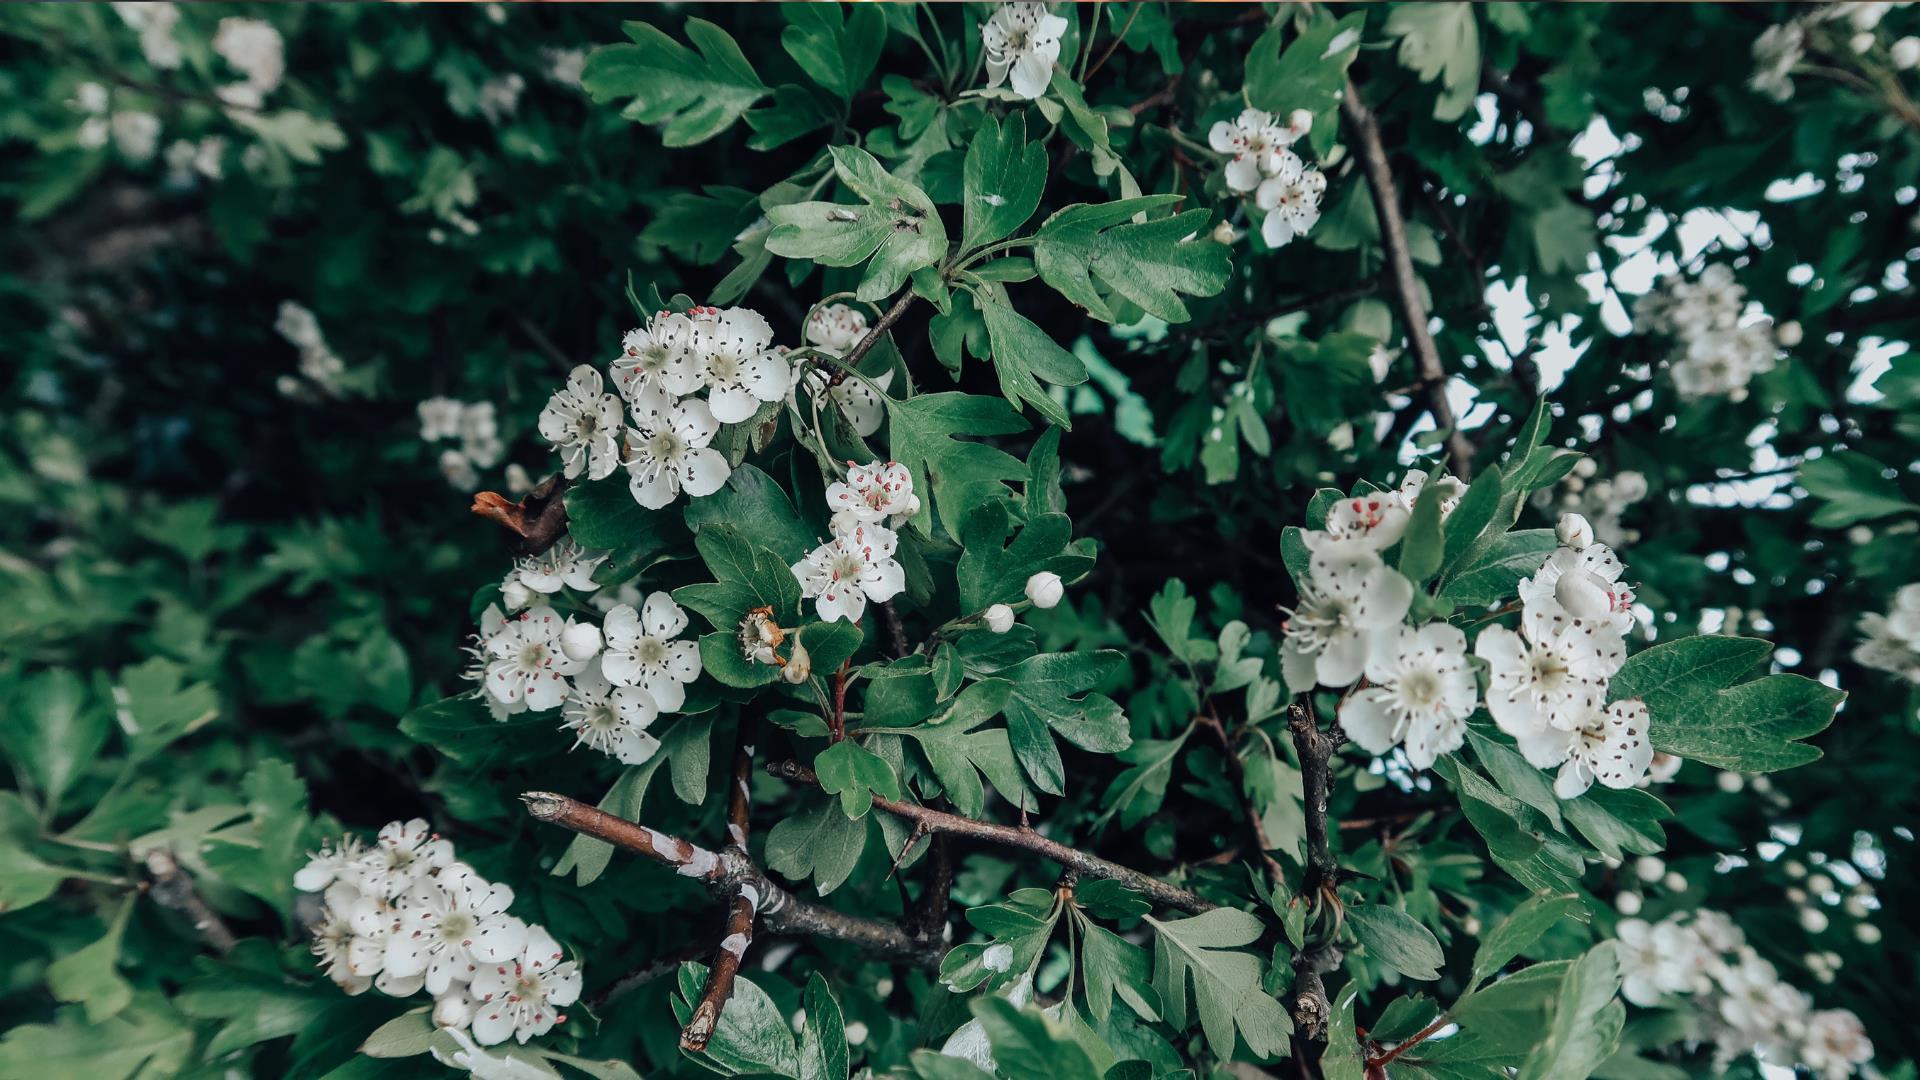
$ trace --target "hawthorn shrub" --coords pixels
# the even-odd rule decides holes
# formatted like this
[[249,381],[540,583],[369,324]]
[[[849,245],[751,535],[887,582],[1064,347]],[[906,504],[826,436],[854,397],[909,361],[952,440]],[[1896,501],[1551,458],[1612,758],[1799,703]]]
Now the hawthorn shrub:
[[1911,358],[1920,20],[1896,6],[1112,4],[797,5],[638,10],[125,5],[3,8],[6,398],[0,432],[0,736],[13,784],[0,793],[1,1077],[773,1076],[1144,1080],[1178,1074],[1382,1079],[1913,1075],[1914,736],[1920,679],[1920,369]]

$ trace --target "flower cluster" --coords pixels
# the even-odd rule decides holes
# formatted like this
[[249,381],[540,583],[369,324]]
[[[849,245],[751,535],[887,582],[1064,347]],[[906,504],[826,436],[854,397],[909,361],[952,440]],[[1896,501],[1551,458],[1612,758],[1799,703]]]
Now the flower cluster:
[[582,982],[580,971],[543,927],[528,924],[508,912],[515,896],[509,886],[489,882],[457,858],[452,844],[433,833],[424,819],[386,824],[370,846],[350,836],[320,850],[293,878],[297,890],[321,895],[322,913],[313,933],[312,950],[326,975],[351,996],[371,988],[399,998],[424,990],[435,999],[432,1019],[442,1029],[466,1032],[481,1045],[494,1045],[512,1038],[523,1044],[566,1020],[560,1010],[578,1000]]
[[1645,499],[1649,491],[1648,479],[1639,471],[1623,470],[1609,478],[1597,478],[1598,466],[1591,458],[1582,458],[1560,483],[1558,494],[1546,489],[1535,493],[1534,504],[1542,510],[1556,509],[1563,513],[1577,514],[1590,522],[1596,539],[1611,546],[1639,540],[1638,531],[1626,528],[1621,522],[1627,509]]
[[592,576],[607,554],[584,549],[567,537],[544,553],[521,561],[500,586],[506,612],[490,605],[469,651],[475,658],[465,677],[483,684],[483,693],[496,720],[527,711],[561,710],[561,729],[573,733],[576,746],[585,745],[625,764],[642,764],[657,752],[660,743],[648,730],[660,715],[678,712],[686,705],[686,689],[704,670],[696,642],[679,639],[690,623],[685,611],[661,590],[641,598],[637,590],[605,607],[601,624],[561,615],[545,599],[567,590],[589,597],[599,588]]
[[430,444],[446,440],[458,440],[460,445],[442,450],[438,458],[439,467],[450,484],[468,492],[477,489],[480,483],[479,471],[497,465],[505,453],[505,445],[498,432],[496,412],[492,402],[464,402],[441,395],[420,402],[417,407],[422,441]]
[[[1300,583],[1298,606],[1289,613],[1282,647],[1283,675],[1292,693],[1363,684],[1345,697],[1338,712],[1341,726],[1358,745],[1379,756],[1400,745],[1412,766],[1423,769],[1464,744],[1467,720],[1483,699],[1463,630],[1445,622],[1406,626],[1414,586],[1381,557],[1403,538],[1427,478],[1415,472],[1397,490],[1372,492],[1335,502],[1324,528],[1303,534],[1310,555],[1307,579]],[[1493,624],[1480,631],[1471,652],[1487,664],[1486,708],[1534,766],[1559,769],[1554,789],[1563,798],[1578,798],[1596,781],[1614,789],[1635,786],[1646,776],[1653,757],[1646,707],[1638,699],[1607,703],[1608,682],[1626,658],[1624,632],[1632,626],[1633,591],[1620,581],[1624,567],[1608,546],[1594,542],[1591,526],[1577,515],[1566,515],[1557,529],[1561,545],[1533,575],[1520,581],[1520,630]],[[1443,517],[1451,513],[1463,489],[1447,476],[1440,506]]]
[[102,83],[86,82],[77,87],[70,105],[85,116],[75,139],[83,149],[102,149],[111,142],[124,157],[135,163],[144,162],[156,153],[162,123],[156,115],[144,111],[112,108],[112,94]]
[[1809,7],[1801,15],[1785,23],[1767,27],[1750,47],[1754,66],[1747,85],[1756,92],[1781,102],[1791,99],[1795,91],[1793,77],[1810,49],[1839,58],[1846,54],[1883,60],[1895,70],[1908,71],[1920,66],[1920,37],[1908,35],[1889,42],[1878,32],[1884,18],[1897,4],[1884,2],[1841,2]]
[[1736,401],[1744,399],[1750,379],[1772,367],[1780,348],[1771,321],[1751,308],[1744,288],[1735,281],[1733,269],[1724,263],[1707,266],[1691,281],[1676,277],[1636,301],[1633,313],[1636,330],[1670,335],[1677,344],[1669,360],[1676,389],[1685,401],[1710,396],[1726,396]]
[[[280,303],[274,329],[299,351],[299,373],[310,384],[330,396],[338,396],[346,387],[346,367],[344,361],[330,348],[312,312],[296,302],[289,300]],[[288,396],[298,396],[308,388],[290,376],[282,376],[278,384],[279,391]]]
[[1304,163],[1290,147],[1310,131],[1313,115],[1307,110],[1294,110],[1283,124],[1274,114],[1248,107],[1234,120],[1215,122],[1209,134],[1209,145],[1217,152],[1230,155],[1223,175],[1231,191],[1250,196],[1256,208],[1265,212],[1261,235],[1268,246],[1276,249],[1305,234],[1318,222],[1326,181],[1321,171]]
[[1872,612],[1860,616],[1859,627],[1866,638],[1852,651],[1852,658],[1862,666],[1895,674],[1910,682],[1920,684],[1920,582],[1901,587],[1895,594],[1890,610],[1885,613]]
[[268,22],[256,18],[228,17],[220,20],[212,45],[215,52],[243,77],[242,81],[221,86],[217,92],[221,100],[232,107],[245,110],[258,110],[266,96],[279,87],[285,75],[284,45],[280,33]]
[[112,7],[126,25],[138,33],[141,50],[147,60],[154,68],[164,70],[178,68],[183,60],[183,50],[173,34],[181,14],[176,4],[168,2],[114,2]]
[[918,513],[919,501],[913,490],[911,474],[898,463],[859,465],[850,461],[845,480],[830,484],[825,495],[832,512],[830,523],[831,538],[790,568],[802,587],[803,598],[814,599],[820,619],[860,622],[868,602],[884,603],[905,589],[904,569],[894,556],[899,541],[892,527]]
[[1068,24],[1066,19],[1052,14],[1042,3],[1019,2],[1000,5],[980,28],[989,88],[996,88],[1010,80],[1013,93],[1027,100],[1039,99],[1048,89]]
[[1621,996],[1643,1008],[1662,1004],[1672,995],[1691,995],[1705,1039],[1715,1045],[1715,1060],[1720,1069],[1748,1054],[1781,1067],[1800,1065],[1822,1080],[1842,1080],[1873,1059],[1873,1048],[1858,1017],[1844,1009],[1815,1010],[1810,995],[1780,979],[1776,969],[1749,945],[1741,928],[1723,913],[1705,910],[1668,917],[1657,923],[1625,918],[1616,926],[1623,980]]

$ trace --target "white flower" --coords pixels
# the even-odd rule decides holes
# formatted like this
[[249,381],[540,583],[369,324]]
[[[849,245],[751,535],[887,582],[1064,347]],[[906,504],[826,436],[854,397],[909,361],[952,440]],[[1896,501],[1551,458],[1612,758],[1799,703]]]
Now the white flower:
[[748,309],[735,307],[722,310],[710,308],[696,309],[692,347],[697,379],[708,387],[708,402],[714,419],[721,423],[740,423],[753,417],[762,402],[779,401],[786,396],[791,372],[789,365],[772,350],[773,329],[763,316]]
[[666,592],[657,591],[649,595],[638,613],[630,604],[616,607],[606,615],[603,627],[605,647],[600,666],[607,680],[617,686],[638,687],[646,691],[660,711],[670,713],[684,706],[685,684],[698,679],[703,667],[696,642],[672,640],[688,626],[688,617]]
[[556,84],[576,88],[580,86],[587,57],[587,50],[582,48],[561,48],[548,46],[542,49],[541,54],[547,64],[545,75]]
[[520,97],[526,86],[524,77],[518,73],[510,72],[491,77],[478,87],[476,104],[480,112],[489,122],[497,125],[517,112]]
[[458,437],[465,408],[463,402],[442,395],[422,400],[417,406],[417,412],[420,422],[420,439],[429,442]]
[[796,638],[789,658],[780,671],[782,679],[787,683],[796,685],[805,683],[811,677],[811,658],[809,652],[800,640]]
[[1794,88],[1790,72],[1804,56],[1805,31],[1798,22],[1789,22],[1768,27],[1754,42],[1751,50],[1755,65],[1748,84],[1754,91],[1783,102],[1792,97]]
[[161,127],[160,119],[153,114],[139,111],[116,111],[109,122],[112,137],[118,149],[123,156],[136,163],[150,159],[157,150]]
[[320,923],[315,927],[310,948],[324,974],[349,996],[356,996],[365,992],[374,982],[371,974],[355,974],[353,960],[361,940],[355,935],[350,919],[345,913],[330,908],[325,913]]
[[1807,1020],[1801,1059],[1820,1080],[1839,1080],[1854,1074],[1856,1066],[1864,1065],[1872,1060],[1874,1051],[1863,1024],[1853,1012],[1842,1009],[1816,1011]]
[[324,347],[324,338],[313,313],[302,305],[290,300],[285,300],[278,306],[275,329],[282,337],[297,348],[304,349]]
[[1312,113],[1297,109],[1287,124],[1281,124],[1273,114],[1249,107],[1232,121],[1217,121],[1209,132],[1209,144],[1214,151],[1233,155],[1224,172],[1228,187],[1235,192],[1244,193],[1254,191],[1264,179],[1279,173],[1281,166],[1281,152],[1303,136],[1311,125]]
[[502,603],[508,613],[516,612],[532,604],[537,597],[535,591],[526,586],[519,576],[518,567],[508,572],[500,587]]
[[506,913],[514,893],[507,885],[488,883],[464,863],[452,862],[432,877],[417,881],[399,906],[398,924],[387,939],[383,970],[397,977],[424,975],[424,985],[429,994],[444,994],[454,983],[464,983],[473,977],[477,965],[506,962],[518,956],[526,945],[527,929],[522,921]]
[[[849,462],[845,482],[837,481],[828,486],[825,495],[829,511],[847,527],[854,523],[891,524],[893,519],[909,517],[918,511],[919,503],[914,491],[910,472],[902,465],[892,462],[883,464],[877,461],[864,466]],[[846,528],[836,527],[836,533]]]
[[1591,525],[1584,516],[1574,513],[1562,514],[1556,526],[1556,538],[1562,547],[1581,550],[1595,543],[1594,533]]
[[1567,738],[1567,758],[1561,765],[1553,787],[1560,799],[1576,798],[1585,793],[1595,780],[1608,788],[1623,789],[1636,786],[1645,776],[1653,756],[1649,735],[1649,713],[1643,701],[1632,699],[1610,704],[1581,723]]
[[981,33],[989,87],[998,87],[1009,79],[1014,93],[1027,100],[1037,99],[1045,93],[1051,81],[1053,67],[1059,56],[1062,35],[1069,29],[1066,19],[1049,13],[1045,5],[1038,3],[1008,3],[997,8],[981,28]]
[[1644,1007],[1656,1006],[1664,994],[1688,991],[1693,986],[1694,958],[1701,948],[1694,936],[1670,920],[1654,925],[1633,917],[1618,922],[1615,932],[1619,945],[1619,958],[1623,979],[1621,994],[1628,1002]]
[[1920,683],[1920,651],[1904,636],[1896,632],[1887,616],[1877,612],[1869,612],[1860,617],[1859,628],[1866,638],[1851,652],[1852,659],[1865,667],[1888,672],[1914,683]]
[[[1920,37],[1906,36],[1893,42],[1889,49],[1890,57],[1897,70],[1908,71],[1920,66]],[[1784,331],[1781,336],[1782,344],[1791,347],[1799,342],[1787,341]]]
[[283,41],[280,34],[271,24],[259,19],[228,17],[221,20],[212,43],[214,51],[245,76],[249,87],[261,94],[270,93],[279,85],[284,75]]
[[623,338],[621,353],[611,364],[613,376],[621,392],[630,402],[638,400],[648,391],[659,391],[677,398],[694,392],[701,385],[691,351],[695,332],[693,323],[686,315],[674,312],[661,312],[648,321],[645,327],[629,331]]
[[566,477],[575,478],[585,472],[592,479],[601,479],[611,474],[620,463],[620,441],[623,411],[620,397],[602,392],[602,377],[592,366],[583,364],[574,368],[565,387],[555,392],[539,416],[538,427],[541,435],[561,453]]
[[1030,576],[1024,587],[1024,594],[1034,607],[1040,609],[1050,609],[1056,606],[1064,596],[1064,586],[1062,580],[1057,574],[1050,571],[1041,571]]
[[[487,643],[506,626],[506,619],[498,605],[490,604],[482,614],[479,631],[470,637],[469,642],[462,650],[472,655],[472,662],[460,673],[463,679],[482,683],[482,688],[476,692],[485,701],[494,720],[499,723],[528,709],[524,698],[510,702],[502,700],[484,689],[493,659]],[[532,593],[519,583],[511,571],[501,590],[512,599],[517,591],[519,601],[514,610],[531,602]]]
[[349,836],[335,843],[325,843],[318,852],[310,853],[309,861],[294,875],[294,886],[299,891],[317,893],[324,892],[338,880],[359,888],[361,864],[367,850],[358,838]]
[[710,495],[725,484],[732,471],[725,456],[708,446],[720,427],[706,402],[688,399],[665,409],[653,405],[643,414],[635,410],[636,427],[630,432],[630,455],[626,461],[632,494],[641,506],[658,510],[672,503],[682,490],[695,497]]
[[1634,623],[1631,611],[1635,598],[1632,588],[1618,581],[1625,568],[1615,553],[1604,544],[1591,544],[1581,549],[1567,547],[1557,548],[1536,573],[1518,582],[1518,594],[1526,611],[1549,617],[1572,617],[1606,628],[1596,632],[1596,641],[1607,653],[1624,661],[1624,632]]
[[836,303],[815,308],[809,317],[805,332],[806,341],[811,345],[836,356],[843,356],[867,334],[868,325],[865,313],[844,304]]
[[517,961],[480,967],[469,985],[469,991],[481,1004],[472,1020],[473,1037],[482,1045],[495,1045],[511,1037],[523,1044],[530,1038],[547,1033],[559,1019],[558,1010],[577,1001],[583,980],[575,963],[566,960],[557,943],[543,927],[529,927],[525,947]]
[[1541,768],[1559,765],[1569,753],[1567,734],[1581,727],[1601,709],[1611,673],[1618,669],[1619,659],[1605,651],[1618,636],[1592,622],[1530,611],[1523,613],[1520,634],[1497,625],[1482,629],[1475,643],[1475,654],[1488,662],[1491,674],[1485,702],[1497,725],[1515,738],[1529,761]]
[[578,673],[584,665],[567,657],[560,645],[565,623],[552,608],[541,604],[505,622],[499,631],[485,640],[489,659],[485,683],[493,696],[509,704],[523,700],[530,709],[545,710],[559,706],[567,695],[567,677]]
[[426,820],[416,819],[390,822],[379,831],[376,842],[363,856],[358,873],[361,890],[369,896],[384,901],[398,896],[407,891],[415,882],[452,862],[454,854],[452,845],[435,834]]
[[462,985],[454,987],[436,997],[431,1016],[434,1027],[444,1029],[458,1029],[463,1036],[470,1023],[477,1003]]
[[609,552],[585,550],[570,537],[564,537],[545,552],[520,561],[516,566],[515,576],[521,585],[540,594],[555,594],[564,587],[590,593],[598,588],[592,577]]
[[1458,628],[1438,621],[1418,629],[1402,625],[1373,634],[1364,672],[1372,685],[1349,696],[1339,710],[1339,723],[1357,744],[1378,757],[1403,742],[1410,763],[1417,769],[1428,769],[1439,755],[1457,750],[1464,743],[1466,717],[1474,711],[1478,696],[1476,679],[1466,657],[1466,635]]
[[801,584],[804,598],[815,599],[818,616],[827,622],[843,619],[856,624],[862,618],[868,601],[886,602],[905,589],[904,568],[893,557],[898,541],[893,531],[876,524],[858,523],[839,533],[789,568]]
[[112,6],[126,24],[139,33],[142,52],[152,66],[159,69],[171,69],[179,67],[183,58],[183,51],[174,36],[174,29],[180,19],[180,13],[175,3],[161,2],[115,2]]
[[[834,383],[832,374],[802,358],[794,362],[787,393],[790,408],[805,420],[798,398],[803,386],[809,396],[817,400],[824,394],[827,403],[837,410],[859,437],[864,438],[878,431],[884,417],[882,394],[890,384],[894,372],[887,370],[869,380],[847,376]],[[868,325],[864,314],[841,303],[814,309],[806,329],[808,345],[837,357],[844,357],[867,333]]]
[[1399,625],[1411,605],[1413,590],[1410,582],[1357,542],[1327,544],[1313,556],[1317,564],[1301,585],[1297,607],[1288,613],[1282,650],[1283,676],[1291,693],[1309,692],[1316,684],[1334,687],[1349,686],[1361,676],[1368,654],[1369,634]]
[[1377,491],[1336,501],[1330,509],[1324,531],[1309,531],[1304,537],[1308,547],[1316,550],[1330,541],[1334,543],[1355,542],[1369,551],[1381,551],[1391,547],[1401,539],[1410,520],[1408,504],[1400,493]]
[[1306,166],[1290,151],[1282,150],[1277,168],[1269,178],[1261,182],[1255,192],[1254,201],[1258,208],[1267,212],[1262,225],[1262,237],[1270,248],[1278,248],[1307,233],[1319,221],[1321,200],[1326,188],[1325,177],[1319,170]]
[[605,676],[601,665],[595,665],[575,678],[571,694],[563,709],[564,729],[576,733],[576,746],[584,744],[625,764],[643,764],[657,752],[661,743],[646,730],[658,716],[658,707],[653,697],[638,685],[613,686]]
[[[1453,512],[1466,492],[1467,485],[1454,476],[1444,474],[1435,482],[1435,489],[1439,492],[1441,517],[1443,521]],[[1401,502],[1409,513],[1416,505],[1428,482],[1428,473],[1417,469],[1409,471],[1400,483],[1398,490]]]
[[448,1067],[463,1071],[473,1080],[551,1080],[553,1073],[550,1068],[525,1060],[504,1055],[493,1055],[482,1049],[462,1027],[448,1025],[447,1030],[458,1046],[457,1050],[447,1051],[438,1046],[431,1047],[430,1051],[435,1060]]
[[1007,604],[993,604],[984,613],[983,620],[988,630],[993,633],[1000,634],[1008,632],[1015,623],[1015,614]]

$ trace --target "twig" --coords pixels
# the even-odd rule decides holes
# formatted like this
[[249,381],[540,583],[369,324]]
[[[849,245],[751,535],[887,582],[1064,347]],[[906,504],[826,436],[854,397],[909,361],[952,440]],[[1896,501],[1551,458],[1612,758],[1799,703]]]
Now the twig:
[[1376,118],[1363,102],[1354,83],[1349,78],[1341,102],[1342,115],[1355,134],[1363,169],[1372,195],[1389,270],[1423,386],[1427,409],[1437,427],[1448,432],[1446,439],[1454,473],[1462,479],[1470,479],[1474,446],[1459,429],[1446,395],[1448,377],[1428,325],[1428,316],[1422,304],[1394,182]]
[[475,494],[471,512],[496,522],[520,537],[514,552],[521,557],[535,556],[551,548],[567,530],[567,516],[564,495],[571,482],[559,473],[545,479],[517,503],[495,492],[483,491]]
[[[943,833],[990,842],[1039,854],[1087,876],[1115,880],[1160,904],[1196,913],[1212,910],[1216,905],[1187,890],[1047,838],[1028,827],[1015,827],[980,821],[916,804],[874,797],[873,806],[913,822],[925,824],[936,833]],[[813,771],[796,762],[786,761],[768,764],[770,775],[807,784],[818,784]]]
[[836,743],[845,738],[845,724],[846,702],[850,664],[850,659],[844,660],[834,675],[833,690],[833,711],[829,719],[832,741]]
[[736,892],[747,893],[756,905],[763,929],[773,932],[815,936],[848,942],[878,954],[929,968],[938,962],[939,950],[892,923],[848,914],[798,899],[769,878],[735,847],[716,853],[552,792],[527,792],[521,796],[533,818],[589,836],[652,859],[704,884],[715,896],[730,897]]
[[535,323],[523,315],[516,317],[516,324],[528,337],[540,352],[563,368],[569,370],[574,366],[572,362]]
[[[681,1035],[680,1043],[683,1049],[692,1052],[703,1051],[710,1041],[732,989],[746,950],[751,942],[757,910],[758,894],[745,882],[735,887],[730,901],[722,935],[701,996]],[[736,750],[728,810],[728,850],[746,856],[751,804],[750,789],[753,749],[751,745],[743,744]]]
[[143,860],[149,879],[148,893],[159,906],[184,914],[206,944],[222,955],[229,953],[238,943],[234,933],[199,894],[190,877],[181,870],[171,851],[163,847],[156,847],[147,853]]
[[1245,822],[1254,844],[1257,856],[1276,888],[1285,882],[1285,871],[1269,852],[1270,846],[1259,811],[1246,789],[1244,768],[1223,723],[1210,712],[1196,717],[1196,723],[1212,732],[1225,761],[1226,778],[1239,800]]
[[1418,1046],[1445,1027],[1451,1022],[1444,1012],[1430,1024],[1379,1057],[1368,1057],[1364,1063],[1368,1070],[1381,1070],[1410,1050]]
[[950,841],[944,834],[933,832],[929,841],[928,860],[931,870],[919,913],[918,929],[922,936],[934,942],[942,941],[944,935],[954,873]]
[[874,324],[863,338],[853,346],[846,356],[835,361],[839,368],[829,380],[829,385],[838,385],[843,382],[888,331],[900,320],[911,305],[915,295],[910,286],[903,289],[899,296]]
[[[1303,781],[1307,870],[1295,902],[1339,904],[1335,887],[1338,868],[1331,851],[1327,815],[1331,777],[1330,762],[1337,740],[1320,730],[1310,701],[1303,698],[1290,705],[1289,726],[1298,756]],[[1293,1017],[1300,1032],[1312,1041],[1323,1040],[1331,1015],[1331,1007],[1321,975],[1339,966],[1341,955],[1330,932],[1296,954]]]
[[903,625],[891,601],[886,601],[878,604],[881,620],[888,633],[892,656],[897,658],[906,656],[910,650]]

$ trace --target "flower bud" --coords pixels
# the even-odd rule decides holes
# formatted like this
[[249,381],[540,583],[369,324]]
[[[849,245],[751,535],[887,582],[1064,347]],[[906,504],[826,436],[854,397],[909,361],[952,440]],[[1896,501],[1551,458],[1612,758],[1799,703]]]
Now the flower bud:
[[1623,916],[1632,917],[1637,915],[1642,909],[1643,900],[1639,893],[1624,892],[1616,896],[1615,901],[1616,908]]
[[1556,528],[1556,537],[1560,545],[1577,549],[1583,549],[1593,544],[1594,538],[1593,528],[1584,516],[1576,513],[1566,513],[1561,516]]
[[1238,238],[1238,234],[1229,221],[1222,221],[1216,225],[1212,231],[1211,237],[1214,242],[1224,245],[1232,245]]
[[1688,884],[1687,879],[1677,871],[1670,871],[1664,876],[1663,885],[1668,891],[1677,893],[1686,891]]
[[1920,37],[1908,36],[1896,40],[1890,47],[1891,58],[1897,69],[1910,70],[1920,65]]
[[1051,609],[1059,603],[1064,594],[1064,586],[1060,576],[1049,571],[1042,571],[1031,576],[1026,583],[1024,593],[1036,608]]
[[1869,31],[1863,31],[1850,36],[1849,45],[1856,54],[1864,54],[1871,50],[1876,40],[1875,35]]
[[1608,617],[1613,609],[1613,598],[1606,582],[1590,572],[1574,569],[1563,574],[1555,585],[1554,598],[1569,614],[1580,619],[1596,620]]
[[1855,927],[1855,936],[1862,944],[1873,945],[1879,943],[1882,937],[1882,933],[1876,925],[1862,922]]
[[999,634],[1008,632],[1015,623],[1015,616],[1011,608],[1005,604],[995,604],[986,609],[983,617],[986,626],[992,633]]
[[1799,920],[1801,925],[1808,933],[1817,934],[1824,932],[1829,926],[1828,916],[1822,911],[1816,908],[1808,907],[1800,909]]
[[1327,444],[1330,449],[1341,452],[1351,449],[1354,445],[1355,435],[1352,424],[1348,422],[1344,422],[1334,427],[1327,435]]
[[1302,136],[1311,131],[1313,124],[1313,113],[1305,109],[1295,109],[1288,115],[1288,129],[1297,136]]
[[1660,880],[1666,872],[1665,862],[1656,856],[1648,855],[1641,857],[1635,861],[1634,868],[1636,874],[1642,881],[1651,882]]
[[1716,783],[1720,790],[1726,793],[1739,793],[1745,785],[1744,777],[1736,772],[1722,772],[1716,779]]
[[598,625],[586,622],[579,622],[569,619],[561,634],[561,649],[568,659],[581,662],[592,659],[602,649],[602,632]]
[[517,611],[530,605],[534,599],[534,592],[516,577],[504,583],[501,588],[503,605],[508,612]]
[[804,646],[796,638],[792,655],[781,669],[782,679],[791,684],[804,683],[811,676],[811,666],[810,655]]
[[1807,888],[1817,896],[1823,896],[1834,891],[1834,884],[1831,878],[1824,874],[1815,873],[1807,879]]
[[[1791,348],[1798,346],[1804,340],[1804,332],[1801,324],[1796,321],[1788,321],[1778,325],[1776,329],[1776,340],[1782,347]],[[1919,44],[1920,39],[1915,39]]]
[[1797,860],[1787,860],[1783,865],[1783,869],[1790,878],[1799,879],[1807,876],[1807,869],[1804,864]]
[[1598,472],[1598,463],[1590,457],[1583,457],[1574,464],[1571,475],[1583,478],[1592,478]]
[[1864,919],[1870,914],[1870,909],[1863,898],[1858,895],[1848,895],[1843,902],[1843,907],[1847,914],[1855,918]]
[[462,1029],[468,1027],[473,1017],[474,1003],[471,997],[456,986],[454,992],[441,995],[436,1001],[432,1011],[432,1020],[436,1027]]

